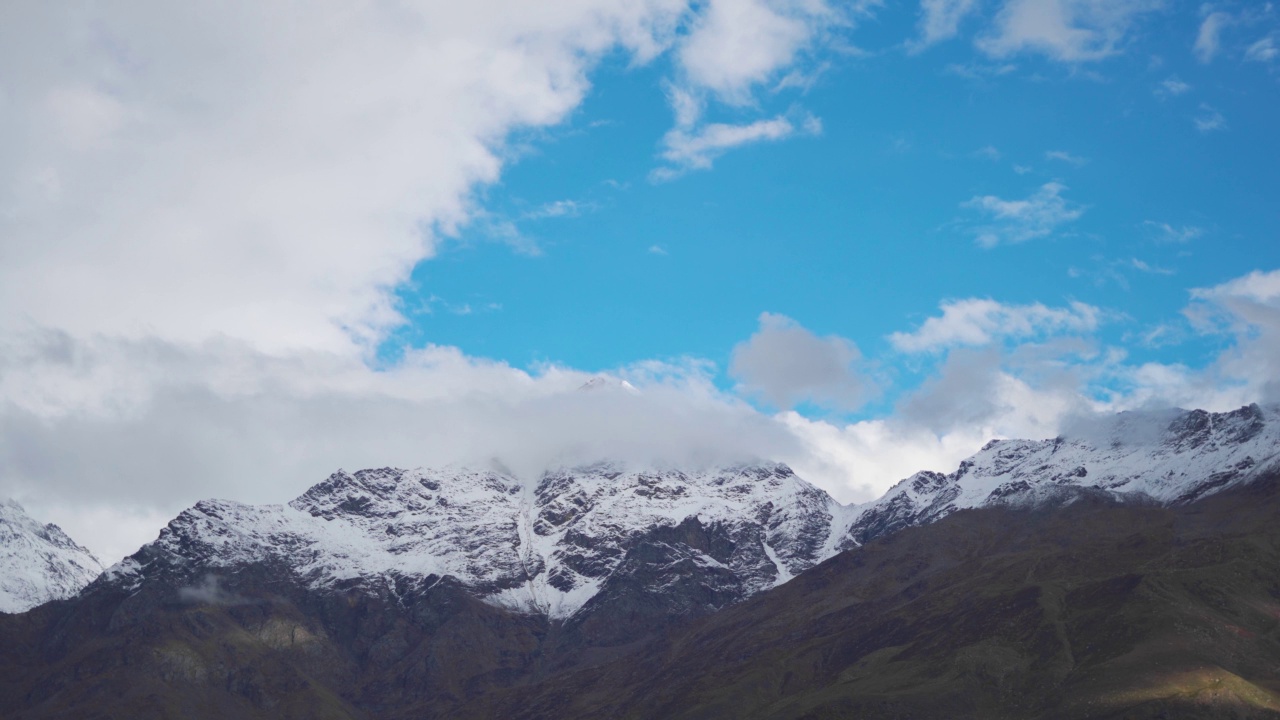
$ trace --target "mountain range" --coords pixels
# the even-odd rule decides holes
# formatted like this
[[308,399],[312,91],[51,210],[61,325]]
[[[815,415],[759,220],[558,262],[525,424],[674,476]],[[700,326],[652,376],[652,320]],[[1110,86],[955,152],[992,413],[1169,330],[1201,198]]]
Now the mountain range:
[[339,471],[283,507],[204,500],[175,518],[154,542],[104,572],[75,596],[0,619],[0,708],[7,717],[983,717],[1186,716],[1266,717],[1280,708],[1280,622],[1280,537],[1272,528],[1280,447],[1280,408],[1251,405],[1232,412],[1126,413],[1048,441],[994,440],[950,474],[918,472],[872,503],[845,507],[780,464],[761,463],[714,469],[631,468],[611,463],[556,469],[526,483],[500,468]]

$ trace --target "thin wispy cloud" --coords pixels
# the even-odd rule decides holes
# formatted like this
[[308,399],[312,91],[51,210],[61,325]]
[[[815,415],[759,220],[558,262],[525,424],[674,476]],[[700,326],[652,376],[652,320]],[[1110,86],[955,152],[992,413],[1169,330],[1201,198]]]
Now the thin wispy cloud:
[[1070,202],[1061,195],[1068,187],[1056,182],[1045,183],[1029,197],[1019,200],[1007,200],[993,195],[977,196],[962,204],[964,208],[973,210],[988,218],[991,222],[978,226],[973,229],[978,244],[985,248],[991,248],[1004,244],[1015,244],[1049,236],[1061,226],[1077,219],[1084,213],[1084,208]]
[[1202,103],[1199,108],[1199,112],[1193,119],[1193,123],[1196,129],[1202,133],[1208,133],[1225,129],[1227,125],[1226,119],[1221,112],[1206,103]]
[[1155,233],[1157,240],[1161,242],[1185,244],[1203,235],[1203,229],[1196,226],[1182,226],[1176,227],[1168,223],[1148,220],[1142,224]]
[[944,69],[945,73],[970,80],[981,81],[1009,75],[1016,72],[1018,65],[1011,63],[998,63],[994,64],[974,62],[965,64],[956,63],[948,64]]
[[651,171],[651,180],[660,181],[671,180],[691,170],[705,170],[711,168],[715,159],[731,149],[753,144],[778,141],[798,134],[815,135],[821,133],[821,123],[817,118],[807,117],[798,127],[788,118],[782,116],[741,125],[714,123],[687,128],[679,126],[668,132],[663,141],[664,149],[661,157],[669,164]]
[[537,220],[557,218],[576,217],[596,209],[593,203],[568,200],[559,200],[544,204],[523,214],[521,219],[532,220]]
[[981,148],[972,154],[976,157],[992,161],[999,161],[1003,155],[995,146],[988,145]]
[[920,17],[918,23],[918,38],[908,42],[907,47],[909,52],[918,53],[937,43],[951,38],[957,35],[961,22],[980,8],[978,0],[922,0],[920,6]]
[[1077,167],[1085,166],[1088,162],[1088,159],[1062,150],[1055,150],[1045,152],[1045,159],[1060,162]]
[[1199,61],[1206,64],[1212,62],[1219,52],[1221,45],[1221,36],[1224,28],[1234,20],[1228,13],[1220,12],[1209,12],[1201,22],[1193,48],[1194,53]]
[[1127,262],[1130,266],[1139,271],[1148,274],[1170,276],[1175,274],[1175,271],[1171,269],[1152,265],[1138,258],[1132,258]]
[[1245,58],[1250,61],[1268,63],[1275,61],[1280,55],[1280,46],[1278,46],[1275,36],[1269,35],[1251,44],[1245,51]]
[[1164,98],[1176,97],[1184,94],[1191,90],[1192,86],[1174,75],[1167,78],[1157,85],[1154,93],[1157,97]]

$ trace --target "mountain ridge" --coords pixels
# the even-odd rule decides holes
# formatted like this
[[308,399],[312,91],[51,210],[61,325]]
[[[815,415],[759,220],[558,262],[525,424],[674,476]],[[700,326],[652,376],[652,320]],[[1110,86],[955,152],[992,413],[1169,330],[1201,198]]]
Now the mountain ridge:
[[[529,485],[499,471],[385,469],[335,473],[287,505],[257,506],[222,500],[202,501],[175,518],[156,540],[104,573],[77,596],[0,619],[0,714],[23,718],[79,716],[384,718],[666,716],[684,706],[686,717],[845,717],[848,713],[908,717],[1028,717],[1013,690],[1033,698],[1039,714],[1072,686],[1099,692],[1155,692],[1148,661],[1126,661],[1135,685],[1108,689],[1094,682],[1139,630],[1143,657],[1170,653],[1193,675],[1199,658],[1215,663],[1197,684],[1232,683],[1229,699],[1280,703],[1280,679],[1238,657],[1251,649],[1280,661],[1280,536],[1272,530],[1280,505],[1276,456],[1280,423],[1275,409],[1250,406],[1228,413],[1185,412],[1115,418],[1113,428],[1043,441],[993,441],[951,473],[917,473],[874,503],[843,507],[778,463],[699,471],[635,470],[608,463],[549,471]],[[1114,717],[1267,717],[1259,714],[1204,714],[1164,698],[1152,713]],[[1193,634],[1183,650],[1179,633],[1143,618],[1148,605]],[[788,660],[784,674],[772,671],[774,656]],[[1128,625],[1109,620],[1120,608]],[[1073,717],[1094,717],[1079,704]]]
[[58,525],[40,523],[29,516],[17,501],[0,499],[0,613],[18,613],[47,602],[74,596],[102,572],[103,566],[90,551],[76,543]]
[[[1066,488],[1091,488],[1129,502],[1185,503],[1250,479],[1280,460],[1280,412],[1254,404],[1223,414],[1198,410],[1119,414],[1080,436],[1038,440],[993,440],[949,474],[923,470],[899,482],[876,501],[845,506],[780,463],[743,464],[699,471],[632,469],[610,462],[548,471],[531,484],[502,471],[447,467],[440,470],[387,468],[335,473],[286,505],[249,505],[227,501],[202,501],[178,516],[153,544],[155,552],[216,565],[261,560],[270,555],[293,557],[301,576],[314,587],[355,579],[390,582],[393,576],[454,577],[487,602],[564,621],[587,604],[621,563],[627,541],[657,527],[675,527],[695,516],[702,525],[727,525],[735,548],[726,555],[691,550],[685,560],[727,569],[742,580],[742,597],[767,589],[842,551],[901,528],[935,521],[957,510],[995,504],[1046,502]],[[130,558],[114,566],[103,577],[124,582],[141,571],[141,561]]]

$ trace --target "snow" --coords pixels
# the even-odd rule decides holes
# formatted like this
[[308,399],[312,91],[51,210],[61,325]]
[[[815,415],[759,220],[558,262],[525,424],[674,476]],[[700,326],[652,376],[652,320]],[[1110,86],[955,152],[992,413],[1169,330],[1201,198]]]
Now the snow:
[[0,500],[0,613],[20,613],[50,601],[74,596],[102,572],[102,565],[88,550],[75,543],[55,524],[42,524],[31,518],[19,504],[11,500]]
[[846,515],[844,536],[857,533],[893,518],[910,525],[933,520],[960,509],[999,504],[1026,504],[1061,494],[1061,488],[1089,488],[1107,493],[1120,500],[1142,500],[1168,504],[1189,502],[1251,480],[1280,463],[1280,408],[1251,405],[1229,413],[1167,411],[1126,413],[1078,427],[1066,436],[1042,441],[1016,440],[993,441],[949,475],[923,472],[901,481],[878,500],[856,508]]

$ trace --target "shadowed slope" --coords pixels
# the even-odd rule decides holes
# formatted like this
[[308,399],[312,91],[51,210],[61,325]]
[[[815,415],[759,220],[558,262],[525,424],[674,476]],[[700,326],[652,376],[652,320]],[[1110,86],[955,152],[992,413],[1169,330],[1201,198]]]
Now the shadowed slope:
[[908,529],[831,560],[779,588],[697,622],[686,632],[627,661],[554,679],[540,687],[480,700],[470,708],[472,717],[582,718],[607,716],[637,718],[1036,718],[1280,717],[1280,502],[1275,477],[1181,508],[1123,505],[1083,491],[1069,505],[1028,510],[997,508],[962,511],[932,525]]

